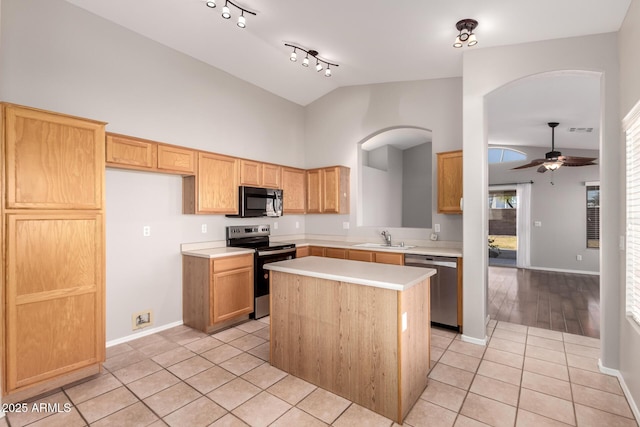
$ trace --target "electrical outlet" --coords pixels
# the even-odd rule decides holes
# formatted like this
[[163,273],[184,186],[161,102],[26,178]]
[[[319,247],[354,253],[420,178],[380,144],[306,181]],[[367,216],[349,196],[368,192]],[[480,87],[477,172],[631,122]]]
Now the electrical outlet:
[[536,227],[540,227],[542,226],[542,222],[540,221],[534,221],[534,226]]
[[298,229],[299,229],[300,226],[298,221],[296,221],[295,224],[295,228]]
[[151,231],[150,226],[143,226],[143,236],[145,237],[149,237],[151,235]]
[[207,233],[207,224],[202,224],[201,227],[201,232],[203,233]]
[[343,222],[343,229],[347,230],[348,229],[350,228],[350,223],[348,222]]
[[578,254],[576,257],[577,262],[578,261],[582,261],[582,255]]
[[137,330],[149,326],[153,323],[153,310],[146,310],[132,314],[132,330]]
[[279,226],[277,221],[275,221],[273,225],[273,229],[276,230],[278,229],[278,225]]
[[434,224],[434,232],[437,233],[441,232],[441,229],[440,224]]

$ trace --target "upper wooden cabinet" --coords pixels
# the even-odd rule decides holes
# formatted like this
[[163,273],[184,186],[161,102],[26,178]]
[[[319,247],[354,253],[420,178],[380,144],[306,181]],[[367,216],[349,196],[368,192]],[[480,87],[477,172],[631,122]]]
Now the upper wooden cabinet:
[[307,170],[307,213],[330,213],[345,214],[349,213],[350,168],[342,166],[331,167]]
[[437,213],[452,214],[462,214],[461,202],[463,191],[463,163],[462,150],[447,152],[437,153],[438,205]]
[[2,152],[4,169],[0,167],[6,190],[6,209],[2,209],[2,261],[0,265],[0,285],[3,310],[0,335],[3,349],[2,402],[19,401],[98,373],[105,356],[104,200],[105,140],[104,123],[8,104],[2,104]]
[[106,133],[106,165],[111,167],[179,174],[190,175],[195,173],[196,152],[190,149],[118,134]]
[[6,166],[6,207],[21,209],[99,209],[103,206],[104,172],[104,123],[8,104],[3,105]]
[[183,178],[183,213],[194,214],[238,214],[239,159],[232,157],[203,152],[198,152],[198,172],[197,177],[187,176]]
[[305,171],[306,170],[286,167],[282,167],[282,174],[283,206],[283,212],[286,214],[290,213],[293,214],[301,214],[305,213],[306,195],[306,180]]
[[240,184],[242,185],[258,187],[280,188],[280,184],[281,166],[242,159],[240,161]]

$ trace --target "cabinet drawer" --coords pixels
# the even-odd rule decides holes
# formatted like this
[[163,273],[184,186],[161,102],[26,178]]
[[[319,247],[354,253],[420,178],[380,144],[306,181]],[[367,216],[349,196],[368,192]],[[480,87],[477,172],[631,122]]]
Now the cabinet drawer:
[[370,251],[354,250],[349,250],[348,257],[349,260],[363,261],[368,262],[373,262],[374,260],[374,253]]
[[400,253],[395,253],[375,252],[375,262],[380,263],[399,265],[404,265],[404,255]]
[[334,248],[325,248],[325,256],[330,258],[347,259],[347,251],[346,249]]
[[247,267],[252,267],[254,258],[252,254],[246,254],[248,255],[235,256],[219,258],[213,260],[213,269],[215,273]]
[[325,248],[323,247],[319,247],[313,246],[309,248],[309,254],[312,256],[318,256],[322,257],[325,256]]

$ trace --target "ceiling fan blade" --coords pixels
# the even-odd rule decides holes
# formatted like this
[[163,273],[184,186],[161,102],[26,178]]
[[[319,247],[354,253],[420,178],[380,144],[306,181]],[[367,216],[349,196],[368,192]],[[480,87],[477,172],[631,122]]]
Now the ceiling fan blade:
[[542,164],[547,160],[543,159],[535,159],[530,162],[530,163],[520,166],[512,168],[511,169],[511,170],[522,169],[531,167],[538,166]]
[[591,165],[596,164],[592,162],[598,159],[596,158],[579,157],[569,156],[565,156],[563,160],[563,165],[568,166],[582,166]]
[[597,165],[597,164],[592,162],[582,163],[568,163],[564,162],[562,166],[571,167],[579,167],[584,166]]
[[547,168],[543,165],[541,165],[537,170],[537,172],[542,173],[543,173],[547,171]]

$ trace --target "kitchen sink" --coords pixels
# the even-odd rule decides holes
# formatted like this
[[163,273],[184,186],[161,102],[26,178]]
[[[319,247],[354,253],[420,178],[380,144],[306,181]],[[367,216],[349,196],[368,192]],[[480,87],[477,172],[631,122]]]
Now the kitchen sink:
[[373,248],[382,249],[401,249],[399,250],[409,249],[415,247],[415,246],[396,244],[389,245],[385,244],[377,243],[362,243],[360,244],[356,244],[352,246],[357,247]]

